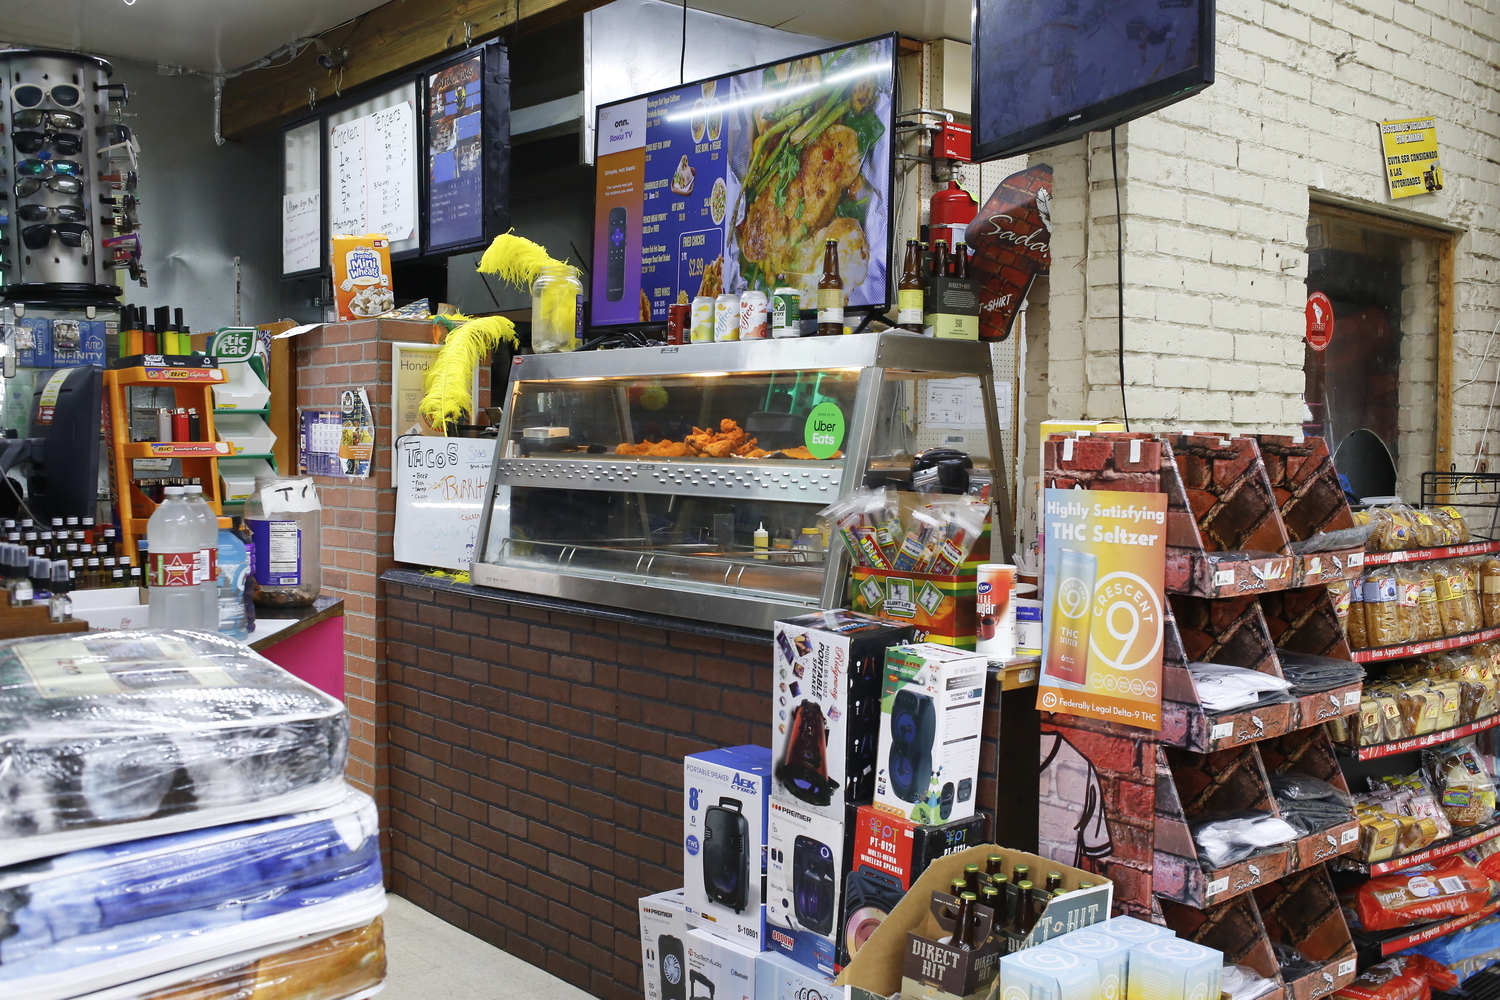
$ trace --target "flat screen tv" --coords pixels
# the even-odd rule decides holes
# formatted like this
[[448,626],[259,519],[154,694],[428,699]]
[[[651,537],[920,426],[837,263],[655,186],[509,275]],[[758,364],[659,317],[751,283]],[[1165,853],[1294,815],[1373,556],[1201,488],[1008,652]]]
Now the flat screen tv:
[[1071,140],[1088,132],[1114,127],[1195,94],[1213,82],[1215,0],[974,0],[972,116],[975,161],[1011,156]]
[[804,290],[803,305],[813,306],[826,238],[839,240],[841,276],[850,308],[885,307],[889,299],[892,151],[896,38],[890,35],[827,49],[598,107],[595,228],[591,300],[592,322],[596,327],[664,323],[669,305],[699,296],[756,288],[770,293],[780,275]]

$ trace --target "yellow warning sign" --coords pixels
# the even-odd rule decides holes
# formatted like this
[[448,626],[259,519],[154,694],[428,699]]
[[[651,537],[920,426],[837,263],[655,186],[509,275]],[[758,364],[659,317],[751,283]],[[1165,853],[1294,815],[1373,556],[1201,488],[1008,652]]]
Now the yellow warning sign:
[[1435,118],[1415,118],[1380,122],[1379,126],[1391,198],[1401,198],[1440,191],[1443,187],[1443,176],[1440,164]]

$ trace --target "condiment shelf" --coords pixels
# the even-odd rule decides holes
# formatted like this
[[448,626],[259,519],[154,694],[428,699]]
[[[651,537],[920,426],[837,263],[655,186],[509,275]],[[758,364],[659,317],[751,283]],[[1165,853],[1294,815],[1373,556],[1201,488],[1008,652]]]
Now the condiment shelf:
[[1500,903],[1493,903],[1475,912],[1440,921],[1380,934],[1368,934],[1360,933],[1356,940],[1362,964],[1370,964],[1410,948],[1445,936],[1473,925],[1500,912]]
[[1429,863],[1462,852],[1500,836],[1500,819],[1490,824],[1458,832],[1454,836],[1433,844],[1421,850],[1373,864],[1353,859],[1347,859],[1341,863],[1341,868],[1373,876],[1382,875]]
[[1456,727],[1388,742],[1359,747],[1340,746],[1340,751],[1360,761],[1372,760],[1409,752],[1462,738],[1500,725],[1500,714],[1495,714]]
[[1500,541],[1481,541],[1450,546],[1366,553],[1364,562],[1368,566],[1388,565],[1408,562],[1438,560],[1500,553]]
[[1500,625],[1477,631],[1444,638],[1391,646],[1351,650],[1351,658],[1357,662],[1381,662],[1469,646],[1482,642],[1500,639]]

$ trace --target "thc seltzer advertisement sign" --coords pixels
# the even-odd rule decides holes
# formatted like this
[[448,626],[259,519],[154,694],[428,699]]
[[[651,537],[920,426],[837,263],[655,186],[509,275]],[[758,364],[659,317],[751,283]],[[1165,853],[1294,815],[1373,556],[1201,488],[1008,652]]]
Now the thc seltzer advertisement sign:
[[1044,494],[1043,670],[1038,687],[1038,709],[1161,730],[1166,494],[1158,493],[1048,489]]

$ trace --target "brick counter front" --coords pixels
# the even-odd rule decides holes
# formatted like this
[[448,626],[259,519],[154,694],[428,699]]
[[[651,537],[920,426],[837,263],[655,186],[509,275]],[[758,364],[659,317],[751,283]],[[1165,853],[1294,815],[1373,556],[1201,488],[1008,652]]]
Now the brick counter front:
[[[695,633],[713,629],[683,622],[690,631],[640,625],[619,612],[584,615],[485,597],[466,585],[415,586],[416,573],[387,573],[387,674],[392,890],[448,921],[602,998],[639,998],[638,897],[682,886],[682,757],[700,750],[749,743],[769,746],[772,678],[769,641],[739,641]],[[994,744],[999,717],[988,703],[979,802],[995,801]]]

